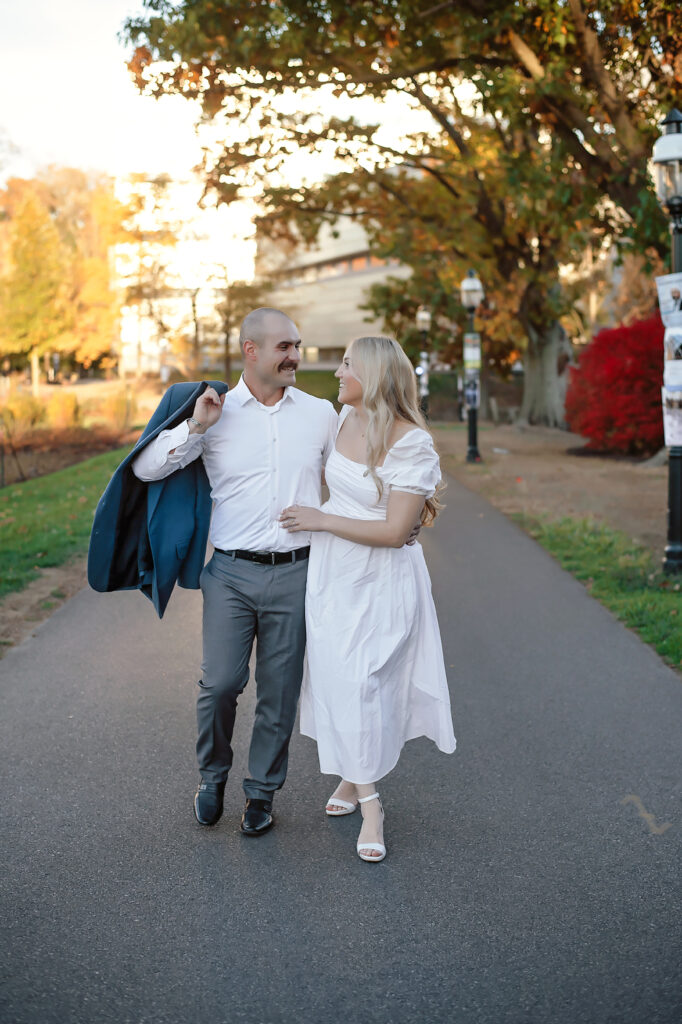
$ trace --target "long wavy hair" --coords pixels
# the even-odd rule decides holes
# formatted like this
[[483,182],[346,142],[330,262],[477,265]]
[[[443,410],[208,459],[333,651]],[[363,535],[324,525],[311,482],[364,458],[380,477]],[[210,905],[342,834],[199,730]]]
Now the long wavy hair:
[[[367,336],[355,339],[348,350],[353,372],[363,387],[363,405],[369,418],[366,440],[366,465],[377,487],[380,500],[383,492],[383,483],[377,472],[377,466],[384,458],[389,449],[391,432],[396,419],[407,421],[424,430],[429,430],[420,411],[415,373],[411,363],[400,345],[393,338],[382,336]],[[422,525],[430,526],[443,506],[436,494],[443,488],[440,484],[434,497],[426,499],[421,518]]]

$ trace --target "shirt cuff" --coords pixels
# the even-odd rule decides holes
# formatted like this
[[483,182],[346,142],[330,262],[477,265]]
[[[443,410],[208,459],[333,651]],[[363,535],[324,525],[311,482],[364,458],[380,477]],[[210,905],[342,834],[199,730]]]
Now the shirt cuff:
[[197,445],[201,445],[203,434],[199,433],[190,433],[187,419],[174,428],[163,433],[169,444],[169,449],[173,449],[172,454],[169,454],[168,458],[170,462],[180,461],[183,456],[195,449]]

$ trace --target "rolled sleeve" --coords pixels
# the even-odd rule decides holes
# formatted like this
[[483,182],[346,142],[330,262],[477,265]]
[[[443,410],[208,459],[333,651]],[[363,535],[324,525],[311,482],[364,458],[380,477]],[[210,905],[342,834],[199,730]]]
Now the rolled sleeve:
[[149,482],[162,479],[178,469],[182,468],[201,455],[203,450],[203,435],[198,433],[190,434],[188,424],[186,420],[173,429],[161,431],[155,440],[149,443],[132,462],[133,473],[142,481]]

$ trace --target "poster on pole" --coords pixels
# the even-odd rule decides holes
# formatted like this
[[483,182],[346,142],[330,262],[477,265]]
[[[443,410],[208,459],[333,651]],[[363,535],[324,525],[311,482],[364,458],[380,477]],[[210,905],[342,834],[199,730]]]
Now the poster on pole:
[[[675,358],[666,358],[664,365],[664,376],[663,383],[665,388],[670,391],[675,391],[682,392],[682,357],[679,356]],[[679,340],[681,346],[682,344],[682,334]]]
[[677,446],[682,446],[682,389],[672,391],[663,386],[662,391],[662,399],[665,443],[666,447]]
[[465,372],[472,371],[478,371],[481,367],[481,352],[480,335],[476,333],[464,334],[463,343],[463,361]]
[[467,409],[478,409],[480,406],[480,399],[479,376],[476,371],[471,371],[466,374],[463,391],[464,397],[464,402]]
[[676,363],[682,372],[682,325],[677,327],[671,326],[665,328],[664,339],[664,356],[666,368],[669,363]]
[[673,327],[682,328],[682,273],[675,273],[662,276],[656,278],[661,318],[666,328]]

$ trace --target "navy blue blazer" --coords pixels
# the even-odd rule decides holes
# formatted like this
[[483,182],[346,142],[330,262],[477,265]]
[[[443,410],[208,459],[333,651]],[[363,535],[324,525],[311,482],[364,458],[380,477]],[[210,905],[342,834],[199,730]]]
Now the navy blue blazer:
[[167,390],[137,443],[115,471],[96,509],[88,552],[88,582],[95,591],[104,592],[137,588],[153,602],[159,617],[163,615],[175,583],[185,588],[198,589],[200,576],[204,563],[211,513],[210,487],[201,457],[161,480],[149,483],[141,482],[132,471],[131,463],[139,452],[163,430],[176,426],[191,415],[198,398],[209,385],[222,395],[228,391],[225,383],[204,381],[199,383],[176,383]]

